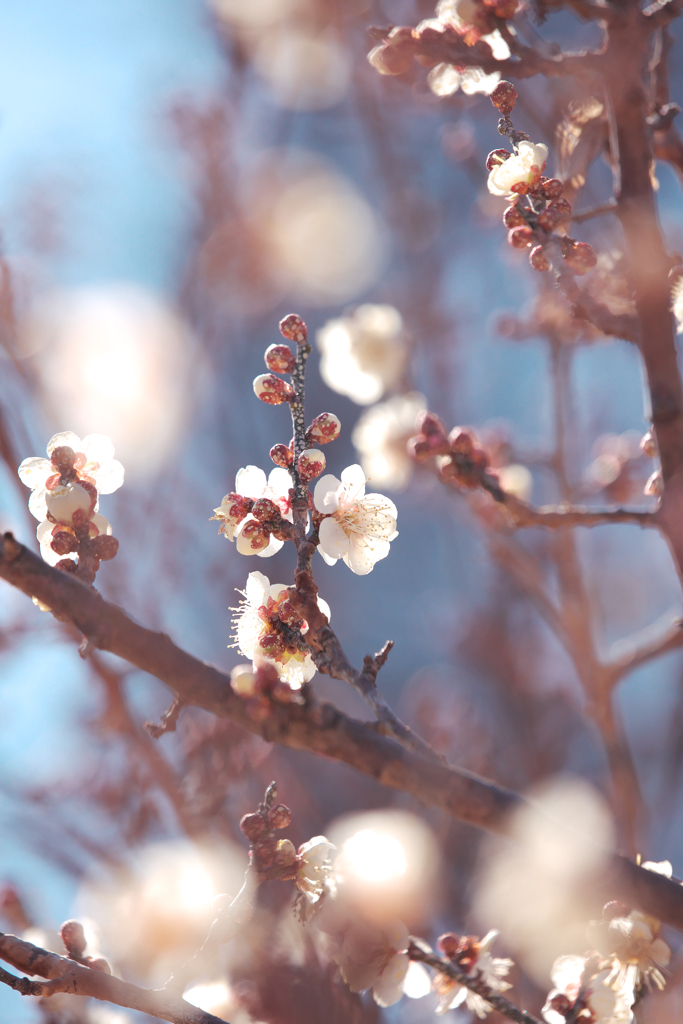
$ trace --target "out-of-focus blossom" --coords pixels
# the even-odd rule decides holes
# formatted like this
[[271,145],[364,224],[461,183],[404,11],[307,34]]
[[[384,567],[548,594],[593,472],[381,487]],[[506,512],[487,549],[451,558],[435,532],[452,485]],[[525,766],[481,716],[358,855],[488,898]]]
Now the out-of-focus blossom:
[[405,487],[412,473],[412,461],[406,451],[407,441],[415,431],[417,417],[426,407],[426,400],[421,393],[412,392],[396,396],[372,407],[360,417],[352,433],[352,441],[359,455],[362,468],[373,485],[398,490]]
[[[82,480],[94,486],[100,494],[113,493],[123,484],[124,468],[114,457],[114,447],[110,439],[104,435],[92,434],[81,439],[70,430],[53,435],[47,447],[48,457],[58,448],[70,448],[76,457],[71,461],[74,481]],[[62,467],[50,458],[32,457],[23,460],[18,469],[18,474],[22,482],[32,490],[29,502],[29,509],[36,519],[42,520],[46,518],[48,509],[48,494],[60,488],[60,479]]]
[[674,284],[672,291],[672,309],[677,325],[677,333],[683,333],[683,277],[679,277]]
[[299,111],[322,110],[340,102],[346,93],[350,78],[350,65],[346,54],[333,34],[316,32],[300,28],[279,26],[272,31],[263,34],[256,47],[253,64],[270,87],[273,98],[278,105],[287,109]]
[[493,167],[490,172],[487,184],[489,190],[493,195],[511,198],[516,194],[525,194],[539,181],[545,166],[548,154],[548,148],[543,144],[535,144],[525,141],[518,143],[516,152],[507,159]]
[[390,542],[398,536],[396,528],[397,511],[393,501],[380,494],[365,494],[366,477],[360,465],[353,465],[343,471],[341,480],[330,474],[323,476],[316,485],[314,493],[314,502],[316,509],[327,517],[320,524],[318,549],[327,563],[334,564],[340,557],[354,573],[361,575],[369,573],[377,561],[386,557],[390,549]]
[[544,1020],[549,1024],[565,1024],[569,1014],[575,1020],[585,1019],[593,1024],[629,1024],[633,1019],[631,1008],[634,999],[633,992],[616,991],[610,986],[609,971],[602,971],[591,976],[591,971],[586,969],[590,962],[585,958],[578,956],[562,956],[555,961],[550,975],[555,987],[549,994],[542,1011]]
[[242,554],[256,554],[260,557],[270,557],[281,549],[284,542],[271,534],[267,545],[264,549],[255,551],[249,545],[248,537],[243,537],[245,528],[251,522],[256,522],[256,518],[249,510],[249,502],[240,502],[240,498],[251,499],[252,502],[264,498],[272,500],[279,510],[281,516],[291,522],[293,518],[289,500],[289,491],[292,486],[292,479],[287,470],[279,467],[273,469],[267,478],[265,472],[256,466],[248,466],[237,471],[235,485],[235,492],[224,496],[221,505],[214,510],[215,514],[214,518],[222,521],[219,530],[229,541],[236,540],[238,551]]
[[445,97],[452,96],[460,89],[465,95],[471,95],[479,93],[489,95],[499,82],[501,77],[500,72],[495,71],[489,74],[484,73],[480,68],[458,68],[448,64],[442,63],[433,68],[430,72],[427,79],[430,90],[438,97]]
[[[310,654],[302,652],[288,642],[272,620],[277,620],[304,634],[308,629],[308,624],[297,617],[288,600],[288,587],[284,585],[271,585],[269,579],[260,572],[251,572],[248,577],[243,599],[233,619],[236,643],[242,655],[257,664],[261,661],[266,661],[274,665],[282,679],[295,689],[312,678],[316,670]],[[318,604],[323,614],[330,618],[330,609],[326,602],[318,597]]]
[[317,342],[322,355],[320,370],[322,378],[331,389],[350,398],[358,404],[365,405],[378,401],[385,392],[397,384],[405,368],[408,353],[401,314],[393,306],[365,304],[359,307],[351,314],[328,322],[317,334]]
[[[448,950],[448,946],[444,944],[444,952],[453,954],[452,958],[469,977],[482,979],[493,991],[501,992],[511,988],[510,984],[504,980],[513,964],[512,960],[505,958],[495,958],[491,956],[490,949],[498,934],[497,930],[491,930],[480,942],[469,937],[461,938],[455,949]],[[436,1013],[441,1015],[464,1003],[471,1012],[482,1018],[492,1009],[491,1005],[481,996],[443,974],[436,974],[433,985],[439,999]]]
[[502,490],[527,503],[530,499],[533,487],[533,476],[527,467],[521,464],[514,463],[509,465],[493,469],[492,472],[498,477]]
[[323,836],[316,836],[298,848],[298,867],[295,881],[298,888],[305,896],[309,903],[317,903],[324,892],[333,870],[330,854],[335,847]]
[[355,921],[346,931],[340,948],[335,957],[344,978],[353,992],[360,992],[372,987],[374,1000],[382,1007],[391,1006],[400,999],[403,993],[403,985],[410,963],[406,950],[409,942],[409,935],[406,927],[400,922],[395,922],[382,929],[369,927],[361,921]]
[[[643,452],[640,445],[641,438],[639,432],[633,430],[620,434],[608,434],[600,436],[593,445],[592,450],[593,459],[585,471],[585,479],[591,491],[603,491],[608,499],[615,502],[625,502],[636,500],[647,486],[646,478],[651,468],[645,461],[646,457]],[[657,493],[656,489],[644,493]]]

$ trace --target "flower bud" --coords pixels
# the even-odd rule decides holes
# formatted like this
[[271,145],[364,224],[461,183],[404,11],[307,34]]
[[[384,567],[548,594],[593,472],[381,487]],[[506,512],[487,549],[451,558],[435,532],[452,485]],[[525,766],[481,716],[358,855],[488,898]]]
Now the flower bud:
[[70,483],[65,486],[56,488],[46,493],[46,502],[47,508],[55,521],[71,525],[74,520],[74,513],[81,512],[85,518],[89,519],[95,504],[92,500],[88,488],[79,483]]
[[561,179],[555,178],[541,178],[541,191],[545,198],[551,200],[559,198],[561,196],[564,189],[564,183]]
[[283,444],[276,444],[271,449],[269,454],[272,461],[278,466],[286,469],[290,468],[293,463],[293,452],[289,447]]
[[295,368],[296,364],[296,359],[293,352],[287,345],[279,344],[271,344],[265,352],[265,362],[268,369],[276,373],[286,373],[291,374]]
[[459,478],[459,469],[451,454],[436,457],[436,466],[439,479],[443,482],[453,481]]
[[273,829],[283,829],[288,827],[291,823],[292,817],[290,809],[285,804],[279,804],[268,811],[267,819],[269,827]]
[[562,219],[561,213],[554,206],[550,205],[539,213],[538,218],[538,225],[548,232],[551,232],[558,226]]
[[512,228],[508,233],[508,242],[512,247],[519,248],[527,248],[534,240],[534,231],[528,226]]
[[283,636],[278,633],[267,633],[259,638],[258,643],[259,652],[266,657],[271,658],[275,660],[283,655],[286,649],[286,642]]
[[278,840],[275,856],[275,865],[285,867],[292,865],[296,861],[297,857],[296,849],[290,839]]
[[103,958],[98,958],[86,957],[85,962],[89,968],[99,972],[111,975],[111,969],[107,961]]
[[300,479],[303,483],[307,483],[311,480],[321,475],[325,468],[326,462],[324,454],[319,449],[306,449],[299,457],[297,461],[297,468]]
[[244,815],[240,821],[240,828],[243,834],[252,842],[260,838],[266,830],[267,826],[263,818],[258,813],[249,813]]
[[403,47],[394,47],[388,42],[375,47],[366,55],[369,62],[381,75],[399,75],[405,72],[412,64],[413,51]]
[[437,941],[437,947],[448,959],[455,957],[459,949],[461,940],[460,936],[454,933],[444,933]]
[[573,1005],[568,996],[565,993],[561,992],[553,996],[549,1004],[550,1008],[557,1014],[564,1018],[568,1018],[573,1007]]
[[291,401],[295,396],[294,391],[290,384],[272,374],[263,374],[256,377],[253,383],[253,388],[255,393],[258,398],[268,404],[276,405]]
[[417,435],[412,437],[408,440],[406,448],[408,456],[415,461],[419,463],[424,463],[437,454],[429,440],[422,435]]
[[460,454],[468,456],[472,453],[475,442],[475,438],[471,431],[464,427],[456,426],[450,433],[448,437],[449,446],[452,451]]
[[416,419],[416,427],[418,431],[428,437],[437,435],[445,438],[446,433],[444,425],[440,418],[433,413],[423,409],[418,415]]
[[61,556],[77,551],[80,545],[78,540],[73,533],[65,531],[58,531],[52,534],[52,538],[50,546],[53,551]]
[[531,266],[538,271],[545,271],[549,270],[551,265],[544,252],[542,245],[538,245],[531,250],[529,257]]
[[254,554],[266,549],[270,541],[270,533],[266,525],[258,522],[257,520],[250,520],[241,527],[235,537],[237,549],[240,554],[247,555]]
[[291,314],[280,320],[279,327],[280,332],[287,340],[296,342],[299,344],[305,344],[307,340],[307,327],[301,317],[296,314]]
[[50,459],[53,466],[62,473],[73,468],[76,457],[76,454],[72,448],[68,446],[56,446],[50,454]]
[[497,166],[501,164],[511,157],[513,155],[506,149],[501,148],[491,151],[488,155],[486,161],[486,169],[490,172]]
[[325,444],[335,440],[339,437],[341,426],[340,421],[336,415],[325,412],[314,418],[306,433],[307,440],[313,444]]
[[505,209],[503,216],[503,220],[504,226],[510,229],[517,227],[527,226],[527,222],[526,219],[516,203],[514,203]]
[[570,203],[564,198],[560,197],[552,201],[546,209],[547,210],[555,210],[559,218],[557,223],[562,223],[570,221],[572,216],[572,208]]
[[654,458],[657,453],[657,448],[656,441],[652,432],[653,431],[648,431],[642,438],[640,442],[640,449],[647,458]]
[[69,955],[73,957],[82,957],[86,947],[86,941],[82,925],[78,921],[72,920],[68,920],[61,925],[60,934],[65,947]]
[[241,697],[246,698],[252,697],[257,691],[255,672],[253,666],[249,664],[236,665],[231,671],[230,676],[230,684],[234,693]]
[[110,560],[114,558],[118,552],[119,546],[119,542],[115,537],[108,535],[100,535],[92,539],[92,547],[97,557],[101,560]]
[[252,849],[252,854],[253,860],[258,870],[264,870],[272,866],[275,859],[277,848],[277,842],[273,837],[266,836],[256,840]]
[[643,493],[648,496],[660,496],[663,492],[663,479],[660,471],[655,471],[649,478],[645,485]]
[[281,516],[280,509],[271,499],[265,498],[260,498],[255,501],[251,511],[253,516],[260,522],[265,522],[279,520]]
[[54,568],[69,574],[74,574],[77,572],[78,566],[77,562],[70,558],[61,558]]
[[[499,82],[495,89],[491,92],[490,97],[493,106],[499,110],[504,115],[510,114],[514,108],[518,94],[512,83],[504,80]],[[491,6],[498,7],[498,2],[495,0]],[[498,15],[502,17],[511,15]]]
[[581,275],[586,273],[595,266],[597,262],[597,258],[593,249],[588,243],[576,242],[575,241],[564,257],[567,264],[576,274]]

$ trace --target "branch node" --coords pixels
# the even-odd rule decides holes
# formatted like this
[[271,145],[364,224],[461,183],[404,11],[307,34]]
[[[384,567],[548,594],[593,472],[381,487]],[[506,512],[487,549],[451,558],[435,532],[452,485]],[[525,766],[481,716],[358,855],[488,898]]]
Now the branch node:
[[186,704],[181,698],[176,697],[171,706],[162,716],[159,724],[153,723],[149,721],[145,722],[145,728],[152,738],[158,739],[164,734],[170,732],[175,732],[180,712]]

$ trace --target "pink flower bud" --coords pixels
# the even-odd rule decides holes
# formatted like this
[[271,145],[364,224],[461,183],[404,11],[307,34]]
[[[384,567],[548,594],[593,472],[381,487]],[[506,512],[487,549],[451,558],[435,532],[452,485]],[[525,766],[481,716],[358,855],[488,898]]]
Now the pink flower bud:
[[649,458],[654,458],[657,453],[657,445],[652,431],[648,431],[643,437],[640,442],[640,448],[644,455]]
[[296,314],[290,314],[281,320],[279,324],[280,333],[289,341],[293,341],[299,344],[305,344],[307,340],[307,328],[305,323],[301,317]]
[[543,246],[539,245],[531,250],[529,258],[531,266],[538,271],[546,271],[550,269],[550,263],[543,250]]
[[275,520],[279,520],[281,515],[279,507],[270,499],[266,498],[262,498],[255,501],[252,509],[252,513],[255,518],[261,522],[267,522]]
[[317,416],[312,422],[306,433],[307,440],[311,443],[320,444],[325,444],[335,440],[339,437],[341,426],[340,421],[336,415],[326,412]]
[[295,396],[294,391],[290,384],[272,374],[265,374],[257,376],[253,383],[253,388],[256,395],[259,399],[268,404],[276,405],[291,401]]
[[65,555],[71,552],[76,552],[80,546],[78,541],[74,534],[66,531],[57,530],[56,532],[53,532],[50,546],[53,551],[61,556]]
[[285,804],[278,804],[269,811],[267,817],[269,826],[273,829],[283,829],[288,827],[291,823],[292,817],[290,809]]
[[412,65],[412,52],[406,48],[400,47],[392,47],[390,43],[385,43],[374,47],[369,53],[367,58],[369,62],[381,75],[399,75],[405,72]]
[[470,455],[474,447],[475,439],[471,431],[466,428],[458,426],[454,428],[449,435],[448,441],[452,451],[465,455]]
[[249,520],[240,530],[236,537],[236,546],[240,554],[248,555],[257,553],[267,548],[270,541],[270,533],[267,527],[256,520]]
[[102,535],[95,537],[92,541],[92,547],[97,557],[101,560],[110,560],[114,558],[118,552],[119,546],[119,542],[115,537],[106,535]]
[[444,425],[438,416],[426,410],[419,413],[416,419],[416,427],[418,431],[428,437],[433,436],[440,436],[445,437],[446,433]]
[[290,447],[283,444],[276,444],[270,451],[270,458],[276,465],[286,469],[290,468],[293,463],[293,453]]
[[50,459],[53,466],[57,469],[62,472],[72,469],[76,458],[76,454],[70,446],[57,446],[52,451],[50,455]]
[[661,472],[656,471],[649,478],[644,488],[644,494],[648,496],[660,496],[663,492],[663,480]]
[[552,201],[547,209],[548,210],[552,209],[557,213],[559,218],[558,223],[568,222],[572,216],[572,208],[570,203],[565,199],[560,197]]
[[286,649],[286,642],[283,636],[278,633],[266,633],[258,639],[258,647],[261,654],[269,658],[276,660],[282,656]]
[[[512,83],[503,80],[499,82],[490,95],[490,99],[493,105],[504,115],[510,114],[514,108],[518,94]],[[495,1],[489,6],[497,6]]]
[[253,842],[261,837],[266,830],[266,824],[263,818],[258,813],[249,813],[244,815],[240,821],[240,829],[247,838]]
[[499,148],[490,152],[487,157],[486,162],[486,168],[489,172],[512,156],[511,152],[503,148]]
[[78,921],[72,920],[68,920],[62,924],[60,931],[60,935],[66,949],[70,956],[77,957],[82,957],[86,947],[86,941],[82,925]]
[[508,233],[508,242],[512,247],[519,248],[527,248],[534,240],[534,231],[528,226],[524,226],[511,229]]
[[297,467],[301,481],[306,483],[316,477],[320,476],[325,469],[326,461],[324,454],[319,449],[306,449],[299,457],[297,463]]
[[550,200],[559,198],[564,190],[564,183],[561,179],[555,178],[541,178],[541,190],[545,198]]
[[585,274],[595,266],[597,262],[597,258],[593,249],[588,243],[578,242],[574,242],[566,253],[564,257],[567,264],[576,274],[581,275]]
[[265,352],[265,362],[268,369],[276,373],[286,373],[291,374],[295,368],[296,364],[296,359],[293,352],[287,345],[279,344],[271,344]]
[[253,860],[258,870],[264,870],[270,867],[274,862],[277,849],[277,841],[273,838],[266,836],[256,840],[252,849],[252,854]]
[[257,691],[255,673],[252,665],[242,664],[233,668],[230,674],[230,684],[234,693],[241,697],[246,698],[254,696]]
[[437,941],[437,946],[447,958],[453,958],[458,952],[461,940],[460,936],[454,933],[444,933]]
[[552,205],[550,205],[538,215],[538,223],[540,227],[549,232],[553,231],[556,226],[562,221],[562,214],[557,208]]
[[510,206],[504,211],[503,218],[504,225],[509,229],[517,227],[522,227],[527,225],[526,219],[516,203]]

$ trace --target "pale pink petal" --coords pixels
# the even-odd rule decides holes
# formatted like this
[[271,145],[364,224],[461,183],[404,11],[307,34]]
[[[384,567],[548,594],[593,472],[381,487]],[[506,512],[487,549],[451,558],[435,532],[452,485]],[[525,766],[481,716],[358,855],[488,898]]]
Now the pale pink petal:
[[289,490],[293,487],[293,482],[290,473],[285,469],[281,467],[276,467],[270,473],[268,479],[268,487],[272,490],[276,497],[280,497],[287,498]]
[[111,536],[113,532],[112,526],[106,518],[98,513],[92,517],[91,521],[98,530],[100,535],[104,535]]
[[256,570],[248,575],[245,591],[247,599],[252,606],[258,607],[264,604],[267,591],[270,586],[269,578]]
[[349,538],[340,525],[335,519],[329,518],[322,521],[319,528],[320,548],[322,548],[330,558],[337,559],[344,556],[349,549]]
[[267,590],[264,603],[268,600],[277,601],[280,596],[288,589],[288,586],[283,584],[272,584]]
[[44,487],[46,480],[56,472],[49,460],[41,457],[32,457],[24,459],[18,468],[18,474],[21,481],[28,487],[34,489],[40,487]]
[[261,497],[266,489],[267,483],[265,472],[258,467],[250,465],[239,470],[236,477],[236,492],[247,497],[256,499]]
[[256,553],[258,557],[270,557],[280,551],[283,546],[284,542],[271,535],[270,537],[268,546],[263,550]]
[[403,982],[407,973],[410,962],[408,954],[403,952],[394,955],[389,961],[373,985],[373,995],[376,1002],[383,1007],[388,1007],[399,1001],[403,993]]
[[118,460],[112,459],[102,464],[95,471],[90,471],[87,463],[84,471],[88,475],[92,475],[98,490],[101,494],[108,494],[112,493],[122,486],[124,479],[124,467]]
[[343,494],[344,488],[340,480],[331,474],[326,474],[319,479],[314,490],[314,503],[317,510],[322,513],[327,514],[333,513],[339,509],[340,501],[340,496]]
[[28,506],[29,510],[34,517],[41,521],[46,519],[47,513],[46,497],[47,493],[45,489],[41,487],[33,490],[29,498]]
[[367,538],[352,534],[350,538],[349,550],[344,557],[345,564],[357,575],[366,575],[371,571],[376,562],[386,557],[390,551],[390,542],[378,540],[371,541]]
[[323,549],[319,544],[317,549],[319,553],[325,562],[330,566],[335,565],[338,559],[330,557]]
[[50,440],[47,446],[47,454],[50,455],[54,448],[61,446],[71,447],[75,452],[80,451],[81,440],[76,434],[71,431],[65,431],[54,435]]
[[366,476],[361,466],[356,463],[346,468],[341,475],[341,479],[347,493],[347,502],[355,501],[364,497],[365,491]]

